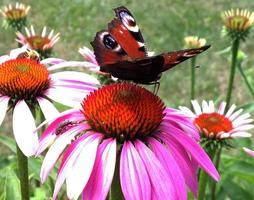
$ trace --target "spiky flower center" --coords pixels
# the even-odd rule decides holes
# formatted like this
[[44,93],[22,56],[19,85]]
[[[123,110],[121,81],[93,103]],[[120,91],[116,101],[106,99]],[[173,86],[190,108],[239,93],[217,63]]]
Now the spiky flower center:
[[15,100],[21,100],[19,99],[30,100],[34,100],[34,98],[38,96],[42,96],[44,91],[49,88],[50,83],[48,70],[46,68],[43,64],[41,64],[34,60],[25,58],[19,58],[4,62],[4,63],[0,64],[0,95],[5,95],[10,97]]
[[90,94],[83,102],[83,112],[86,119],[92,128],[96,131],[103,133],[108,137],[115,137],[121,142],[125,140],[131,140],[135,138],[139,138],[142,139],[156,130],[162,121],[163,117],[164,104],[156,95],[139,86],[128,83],[118,83],[103,87]]
[[44,37],[36,35],[34,36],[32,36],[27,38],[27,42],[28,42],[32,49],[39,50],[44,50],[45,46],[46,45],[50,43],[51,41],[48,37]]
[[215,112],[213,113],[204,113],[200,115],[196,118],[194,122],[200,130],[206,137],[211,138],[217,138],[217,135],[220,133],[230,132],[233,128],[232,122],[226,117],[225,116]]

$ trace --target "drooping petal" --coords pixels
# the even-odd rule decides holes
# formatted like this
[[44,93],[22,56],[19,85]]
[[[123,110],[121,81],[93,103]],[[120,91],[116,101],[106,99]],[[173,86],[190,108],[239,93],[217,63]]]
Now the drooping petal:
[[81,61],[83,62],[73,61],[66,61],[68,62],[63,62],[52,66],[47,69],[50,71],[63,68],[68,67],[77,67],[92,68],[98,68],[98,65],[92,64],[94,63],[89,62]]
[[[65,121],[66,120],[71,120],[69,121],[76,120],[80,120],[84,119],[83,115],[80,111],[75,109],[71,109],[61,113],[58,118],[53,121],[46,129],[41,136],[39,142],[39,146],[37,150],[36,155],[38,155],[46,149],[54,140],[57,136],[56,137],[55,131],[59,125]],[[38,126],[41,127],[41,126],[42,125]]]
[[57,58],[47,58],[39,62],[42,64],[49,65],[47,64],[53,65],[58,64],[64,62],[65,62],[65,60]]
[[179,143],[181,143],[184,147],[199,163],[202,169],[203,168],[212,178],[213,176],[214,180],[218,181],[220,177],[217,171],[212,162],[208,156],[205,152],[194,140],[179,129],[169,124],[167,124],[167,128],[162,131],[164,131],[171,134],[169,135],[176,139]]
[[[185,200],[187,199],[187,195],[185,183],[182,172],[181,171],[179,167],[172,154],[166,149],[164,145],[163,145],[155,139],[151,137],[149,137],[147,141],[151,145],[152,149],[156,156],[160,161],[166,170],[171,180],[172,186],[176,192],[176,199],[181,200]],[[179,163],[180,165],[182,164],[180,163]]]
[[4,97],[0,97],[0,125],[1,125],[5,117],[8,107],[8,103],[10,98],[8,97],[2,96]]
[[36,128],[35,123],[35,121],[31,112],[24,100],[20,100],[15,106],[13,113],[13,132],[17,143],[22,152],[28,157],[33,155],[35,154],[38,147],[38,137],[37,132],[33,132]]
[[37,98],[37,100],[39,104],[45,118],[45,119],[49,121],[56,118],[59,114],[59,112],[57,110],[51,102],[44,98]]
[[150,183],[150,179],[145,165],[137,151],[134,146],[130,141],[126,141],[123,145],[122,152],[121,150],[120,167],[120,179],[122,191],[126,200],[142,200],[151,199],[152,195],[152,187]]
[[192,100],[191,102],[194,110],[197,115],[203,114],[202,113],[201,108],[197,101],[198,100]]
[[143,143],[139,140],[135,140],[134,142],[135,148],[140,156],[148,173],[149,178],[152,185],[152,196],[159,200],[172,199],[176,199],[176,195],[174,190],[172,187],[172,183],[164,167],[156,157],[154,153]]
[[83,147],[79,154],[76,158],[71,169],[68,174],[66,178],[67,190],[67,195],[69,199],[78,199],[79,196],[83,190],[89,179],[93,170],[94,165],[96,157],[98,146],[101,141],[103,135],[99,134],[92,134],[90,138],[82,142]]
[[82,199],[85,200],[87,199],[92,200],[106,199],[106,197],[109,191],[113,178],[115,169],[116,159],[116,146],[116,140],[114,139],[115,140],[108,138],[110,139],[103,140],[105,141],[101,144],[100,144],[97,152],[96,159],[93,170],[88,182],[83,191],[82,195]]
[[[53,199],[55,200],[60,189],[66,178],[68,174],[72,168],[73,164],[78,156],[82,150],[84,145],[83,141],[90,137],[92,135],[90,134],[84,134],[72,143],[71,144],[66,150],[65,155],[64,153],[63,158],[60,167],[58,171],[58,175],[55,184],[55,186],[53,194]],[[75,185],[74,186],[75,188]]]
[[254,157],[254,151],[247,148],[243,147],[243,150],[249,155],[253,157]]
[[0,56],[0,64],[2,64],[2,63],[11,59],[9,55],[2,55],[4,56]]
[[66,147],[76,135],[84,130],[84,128],[81,124],[80,126],[72,128],[63,134],[56,138],[56,139],[49,149],[43,161],[41,168],[40,179],[41,177],[41,182],[44,183],[49,173],[55,165],[60,156]]
[[197,175],[195,169],[195,168],[192,163],[189,156],[182,145],[173,138],[172,140],[172,137],[169,137],[169,134],[168,134],[161,133],[157,134],[157,137],[165,143],[169,148],[169,149],[177,163],[181,163],[179,165],[179,167],[184,177],[186,183],[196,198],[198,194],[198,184]]

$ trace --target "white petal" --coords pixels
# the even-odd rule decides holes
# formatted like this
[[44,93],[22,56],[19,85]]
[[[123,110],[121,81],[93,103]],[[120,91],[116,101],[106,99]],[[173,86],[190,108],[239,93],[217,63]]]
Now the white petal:
[[194,110],[197,115],[203,114],[202,113],[201,108],[197,101],[198,100],[192,100],[191,102]]
[[203,100],[202,103],[202,109],[203,113],[210,113],[210,111],[207,101]]
[[59,113],[52,103],[46,99],[42,98],[37,98],[37,100],[39,104],[44,116],[47,121],[49,121],[53,119],[57,116],[59,115]]
[[208,104],[209,108],[209,109],[211,113],[215,111],[214,104],[214,102],[210,100]]
[[83,61],[77,62],[79,61],[68,61],[66,62],[60,63],[50,67],[47,69],[50,71],[63,68],[68,67],[77,67],[92,68],[98,68],[98,65],[94,64],[90,62]]
[[227,112],[225,116],[225,117],[229,118],[236,108],[236,106],[234,103]]
[[231,134],[232,139],[233,138],[246,137],[251,137],[251,134],[246,132],[238,132]]
[[190,117],[194,118],[197,116],[188,108],[183,106],[179,106],[179,108],[183,113],[184,111],[184,114],[188,115]]
[[8,97],[0,97],[0,127],[2,123],[6,114],[8,107],[8,103],[10,98]]
[[226,102],[222,102],[219,107],[218,112],[219,114],[223,115],[225,110],[226,104]]
[[10,59],[14,59],[21,53],[25,52],[27,49],[27,45],[24,45],[23,47],[11,50],[10,55]]
[[31,156],[35,154],[38,147],[38,136],[36,132],[34,132],[35,128],[36,130],[35,121],[31,112],[24,100],[22,100],[17,103],[14,109],[13,114],[13,130],[16,142],[21,150],[27,157]]
[[3,55],[5,56],[1,56],[0,59],[0,64],[1,64],[11,59],[10,58],[8,55]]

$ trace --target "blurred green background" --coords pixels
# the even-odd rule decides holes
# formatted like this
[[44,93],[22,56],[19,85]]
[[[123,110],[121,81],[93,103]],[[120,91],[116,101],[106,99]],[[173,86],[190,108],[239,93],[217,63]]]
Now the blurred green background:
[[[229,52],[223,54],[219,53],[231,45],[229,38],[221,36],[222,23],[220,15],[222,11],[234,8],[245,8],[254,12],[254,0],[248,0],[235,1],[229,0],[212,0],[208,1],[200,0],[155,0],[144,0],[142,1],[128,0],[38,0],[23,0],[19,2],[32,6],[28,16],[28,24],[34,26],[36,32],[40,33],[44,25],[61,33],[61,38],[54,48],[54,52],[53,56],[70,60],[83,60],[82,56],[78,53],[78,49],[83,46],[91,48],[90,43],[93,39],[97,31],[107,28],[107,24],[114,16],[113,8],[123,5],[131,10],[137,21],[144,37],[148,50],[153,51],[157,54],[168,51],[178,50],[184,48],[184,37],[190,35],[196,35],[206,39],[208,44],[213,45],[208,51],[198,56],[196,64],[201,67],[196,69],[196,91],[197,99],[201,101],[203,99],[216,101],[225,100],[229,74],[230,63]],[[229,150],[224,152],[223,157],[223,162],[221,166],[221,171],[225,173],[219,188],[219,195],[218,199],[254,199],[253,189],[254,183],[254,161],[239,150],[240,146],[253,146],[250,140],[246,139],[242,139],[233,145],[238,146],[238,150]],[[168,105],[176,107],[180,105],[189,105],[190,95],[190,63],[187,61],[173,69],[164,73],[161,80],[161,84],[159,94],[166,103]],[[243,63],[243,67],[254,88],[254,29],[252,29],[250,36],[245,43],[241,43],[240,49],[244,51],[248,57]],[[249,93],[239,73],[236,73],[236,78],[231,102],[241,105],[253,102],[253,99]],[[0,35],[0,55],[8,54],[10,50],[17,47],[15,40],[15,34],[13,30],[1,28]],[[16,1],[0,0],[0,7]],[[8,132],[10,127],[1,127],[0,132]],[[0,148],[1,152],[5,152],[5,148]],[[11,118],[7,118],[5,122],[11,121]],[[0,159],[0,166],[4,163]]]

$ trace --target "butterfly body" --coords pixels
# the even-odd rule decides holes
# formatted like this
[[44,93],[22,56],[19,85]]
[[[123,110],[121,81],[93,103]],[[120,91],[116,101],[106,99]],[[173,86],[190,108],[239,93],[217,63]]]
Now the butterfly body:
[[159,80],[163,72],[188,59],[204,51],[210,47],[209,45],[200,48],[183,50],[165,53],[155,56],[149,56],[145,46],[143,37],[138,26],[133,16],[127,8],[123,7],[115,8],[116,16],[108,25],[108,30],[103,30],[97,33],[94,40],[91,44],[93,47],[96,59],[100,66],[100,71],[108,73],[115,77],[125,80],[130,80],[136,83],[146,84],[150,84]]

